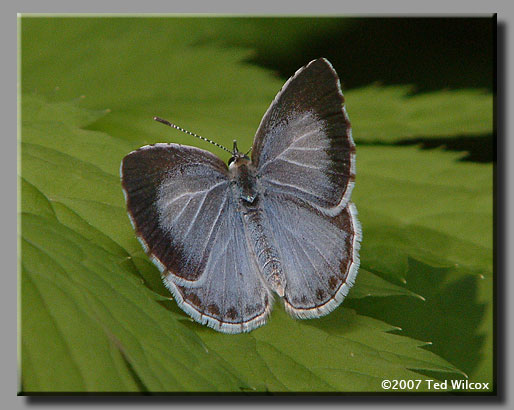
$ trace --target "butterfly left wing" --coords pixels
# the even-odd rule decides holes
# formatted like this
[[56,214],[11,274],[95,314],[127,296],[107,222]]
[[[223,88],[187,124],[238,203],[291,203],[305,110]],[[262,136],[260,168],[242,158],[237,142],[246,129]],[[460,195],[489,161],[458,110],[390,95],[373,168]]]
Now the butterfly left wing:
[[218,157],[204,150],[175,144],[157,144],[144,147],[127,155],[122,163],[120,172],[129,215],[139,240],[162,274],[164,282],[181,308],[198,322],[208,325],[219,331],[233,333],[247,331],[264,324],[271,310],[272,297],[262,279],[253,254],[248,248],[241,215],[236,212],[231,193],[227,167]]

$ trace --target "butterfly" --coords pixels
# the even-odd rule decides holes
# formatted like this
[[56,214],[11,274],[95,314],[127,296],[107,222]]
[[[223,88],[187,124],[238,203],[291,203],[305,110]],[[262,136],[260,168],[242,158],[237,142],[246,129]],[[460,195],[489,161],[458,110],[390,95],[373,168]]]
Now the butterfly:
[[[342,301],[355,281],[358,272],[361,231],[356,208],[350,199],[355,179],[355,147],[338,75],[327,59],[320,58],[299,69],[284,85],[264,115],[255,136],[250,156],[239,151],[235,141],[232,151],[218,145],[232,154],[228,166],[214,154],[198,148],[170,143],[148,145],[128,154],[122,161],[120,172],[129,218],[145,251],[160,271],[163,281],[180,307],[196,321],[224,333],[248,332],[266,323],[271,312],[275,294],[282,298],[286,310],[292,317],[304,319],[321,317],[333,311]],[[182,130],[178,126],[156,117],[158,121]]]

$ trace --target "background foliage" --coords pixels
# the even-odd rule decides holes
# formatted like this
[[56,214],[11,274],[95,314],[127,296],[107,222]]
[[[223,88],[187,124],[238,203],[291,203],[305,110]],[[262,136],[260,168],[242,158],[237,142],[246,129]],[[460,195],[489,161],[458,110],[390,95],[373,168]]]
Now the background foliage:
[[[22,389],[26,392],[59,391],[207,391],[256,392],[319,391],[381,391],[382,379],[468,379],[473,382],[493,382],[492,117],[492,20],[482,19],[203,18],[23,18],[21,24],[20,252]],[[314,57],[329,57],[341,77],[357,146],[357,182],[353,198],[359,210],[364,235],[359,276],[346,301],[335,312],[319,320],[294,321],[277,302],[269,323],[247,335],[223,335],[194,323],[176,306],[136,240],[124,209],[118,171],[121,159],[132,150],[149,143],[172,141],[214,150],[211,146],[152,122],[156,114],[227,146],[236,138],[241,147],[249,147],[263,113],[288,76]],[[226,161],[225,152],[215,151]]]

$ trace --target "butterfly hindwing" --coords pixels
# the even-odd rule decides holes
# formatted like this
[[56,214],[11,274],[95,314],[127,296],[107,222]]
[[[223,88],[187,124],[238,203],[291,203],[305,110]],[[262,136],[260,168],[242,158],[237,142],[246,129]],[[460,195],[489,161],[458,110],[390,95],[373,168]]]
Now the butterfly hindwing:
[[248,246],[241,217],[230,205],[227,214],[232,215],[223,219],[219,230],[209,255],[204,274],[204,280],[184,286],[177,282],[172,275],[164,278],[166,286],[170,289],[183,309],[200,323],[207,324],[217,330],[229,333],[238,333],[251,330],[265,323],[271,311],[272,299],[271,293],[265,284]]
[[269,194],[263,198],[264,206],[269,222],[273,229],[276,247],[281,258],[281,266],[286,279],[284,302],[286,309],[292,316],[300,318],[313,318],[322,316],[334,310],[342,301],[353,284],[358,271],[361,233],[355,206],[350,202],[338,216],[328,216],[302,201],[290,199],[283,195]]

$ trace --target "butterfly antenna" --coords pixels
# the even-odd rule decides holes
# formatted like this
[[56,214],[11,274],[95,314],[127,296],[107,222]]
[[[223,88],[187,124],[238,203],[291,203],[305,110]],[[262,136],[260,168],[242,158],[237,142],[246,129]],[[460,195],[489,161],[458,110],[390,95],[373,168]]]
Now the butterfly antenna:
[[245,156],[249,156],[248,155],[252,150],[252,146],[245,154]]
[[221,145],[204,137],[201,136],[186,130],[170,122],[159,117],[154,117],[153,119],[158,122],[162,123],[178,130],[195,137],[210,143],[232,154],[232,151]]

